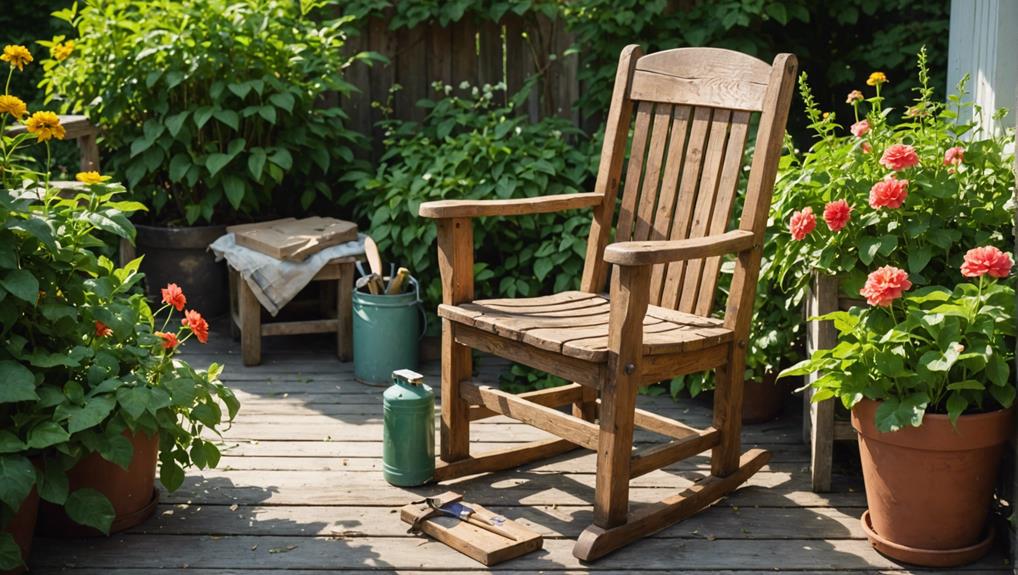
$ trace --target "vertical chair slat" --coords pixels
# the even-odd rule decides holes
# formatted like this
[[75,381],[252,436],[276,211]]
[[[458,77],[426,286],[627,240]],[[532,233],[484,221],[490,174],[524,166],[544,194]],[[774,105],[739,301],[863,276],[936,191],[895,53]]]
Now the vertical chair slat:
[[638,241],[647,240],[650,235],[653,215],[656,207],[665,152],[668,142],[668,136],[672,113],[672,106],[663,104],[656,104],[654,112],[653,128],[649,147],[646,158],[641,195],[633,239]]
[[[688,237],[702,237],[706,235],[717,198],[722,165],[724,160],[731,110],[715,110],[712,122],[707,151],[702,169],[695,210]],[[681,287],[678,310],[690,313],[695,306],[697,294],[701,282],[702,260],[698,259],[686,262],[686,269]]]
[[622,203],[619,214],[616,241],[627,241],[631,239],[639,200],[640,185],[642,178],[647,143],[654,104],[650,102],[640,102],[637,110],[634,131],[624,187]]
[[[749,112],[735,111],[732,116],[729,138],[720,180],[715,208],[706,235],[722,234],[726,231],[731,216],[739,181],[739,177],[751,116]],[[698,315],[706,316],[711,313],[715,298],[721,259],[719,256],[703,260],[702,278],[694,312]]]
[[[688,106],[672,106],[672,126],[658,201],[653,226],[650,233],[650,240],[665,240],[669,238],[675,214],[679,178],[681,173],[692,108]],[[660,305],[662,288],[667,265],[657,265],[652,271],[650,300],[653,305]]]
[[[682,171],[678,202],[675,212],[670,239],[677,240],[688,238],[696,197],[697,188],[707,135],[711,119],[711,108],[695,108]],[[675,262],[668,265],[660,306],[675,309],[678,302],[679,289],[682,284],[685,262]]]

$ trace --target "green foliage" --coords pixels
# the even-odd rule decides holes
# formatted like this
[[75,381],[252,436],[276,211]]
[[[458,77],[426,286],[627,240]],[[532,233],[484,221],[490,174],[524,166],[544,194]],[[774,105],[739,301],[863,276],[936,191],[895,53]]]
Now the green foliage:
[[[593,173],[592,156],[585,144],[573,144],[583,136],[564,119],[548,118],[534,124],[516,112],[527,93],[516,94],[508,107],[497,104],[502,86],[478,88],[463,85],[457,90],[449,86],[435,86],[442,99],[419,102],[429,112],[423,123],[395,120],[383,122],[386,150],[374,175],[350,175],[357,180],[357,188],[342,199],[354,205],[359,218],[370,220],[370,233],[384,253],[420,278],[427,309],[434,309],[442,298],[435,247],[436,229],[434,222],[417,216],[419,205],[424,201],[447,199],[505,199],[580,192]],[[569,212],[507,218],[485,218],[474,221],[476,291],[479,297],[523,297],[575,288],[582,271],[590,213]]]
[[970,410],[992,410],[994,406],[1009,407],[1015,399],[1015,390],[1009,367],[1013,360],[1013,344],[1006,340],[1015,336],[1015,290],[1004,283],[981,277],[977,283],[959,283],[953,291],[937,286],[918,290],[886,308],[853,308],[848,312],[834,312],[815,319],[833,321],[840,332],[838,346],[829,350],[819,350],[810,358],[785,371],[782,375],[803,375],[816,371],[824,373],[814,384],[814,402],[836,397],[849,409],[864,398],[882,401],[876,415],[876,425],[880,431],[894,431],[907,426],[919,426],[926,412],[947,413],[954,423],[963,412]]
[[363,0],[347,0],[343,5],[344,14],[362,18],[370,16],[385,16],[391,29],[409,28],[428,22],[435,22],[444,27],[459,21],[468,15],[474,16],[493,21],[498,21],[509,14],[522,15],[533,12],[554,16],[558,10],[556,2],[549,0]]
[[58,12],[57,16],[71,24],[77,34],[75,51],[68,60],[45,60],[47,94],[69,110],[84,110],[104,129],[104,145],[111,149],[107,163],[127,184],[133,196],[151,206],[161,223],[229,222],[242,215],[306,209],[318,198],[332,199],[329,183],[348,168],[363,136],[344,128],[345,114],[340,108],[320,105],[327,94],[349,94],[354,88],[342,79],[342,70],[356,60],[371,60],[370,54],[345,55],[344,46],[350,18],[322,19],[325,9],[285,0],[105,0]]
[[[954,285],[964,251],[979,245],[1004,243],[1011,233],[1013,213],[1008,207],[1014,188],[1013,153],[1005,152],[1008,135],[986,135],[974,124],[957,124],[961,112],[972,105],[964,101],[964,82],[946,104],[933,100],[925,64],[925,53],[920,53],[920,81],[914,106],[902,111],[886,108],[879,87],[866,99],[856,103],[855,115],[845,122],[868,121],[869,131],[860,137],[844,134],[836,114],[825,114],[817,107],[804,75],[799,84],[811,128],[816,132],[816,142],[806,153],[788,152],[776,186],[771,218],[787,227],[794,213],[810,207],[818,220],[816,229],[801,241],[794,240],[786,229],[779,231],[775,265],[777,280],[795,293],[804,290],[812,270],[842,276],[843,292],[855,298],[869,271],[885,264],[905,269],[916,286],[939,284]],[[867,199],[875,183],[891,177],[908,181],[908,196],[900,208],[873,208]],[[879,163],[885,150],[895,144],[910,144],[919,156],[919,165],[896,172]],[[842,231],[834,232],[820,218],[827,203],[845,199],[852,208],[851,219]],[[958,166],[944,164],[945,151],[956,146],[964,149],[964,160]]]

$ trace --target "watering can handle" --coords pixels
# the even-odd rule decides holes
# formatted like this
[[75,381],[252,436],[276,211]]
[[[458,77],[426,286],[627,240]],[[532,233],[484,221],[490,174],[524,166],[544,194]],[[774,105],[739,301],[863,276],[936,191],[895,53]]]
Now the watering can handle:
[[423,306],[423,302],[420,297],[420,288],[418,280],[410,275],[409,281],[414,287],[417,306],[422,318],[422,329],[417,340],[421,340],[426,335],[428,328],[428,316]]

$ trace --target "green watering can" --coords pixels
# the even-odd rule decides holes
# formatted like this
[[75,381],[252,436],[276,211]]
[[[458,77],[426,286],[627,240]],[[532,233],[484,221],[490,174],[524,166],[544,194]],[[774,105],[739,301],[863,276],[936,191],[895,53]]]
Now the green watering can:
[[431,388],[423,383],[423,376],[407,368],[392,372],[393,385],[383,392],[383,475],[386,481],[392,485],[405,487],[425,484],[433,480],[435,467],[434,452],[434,393]]

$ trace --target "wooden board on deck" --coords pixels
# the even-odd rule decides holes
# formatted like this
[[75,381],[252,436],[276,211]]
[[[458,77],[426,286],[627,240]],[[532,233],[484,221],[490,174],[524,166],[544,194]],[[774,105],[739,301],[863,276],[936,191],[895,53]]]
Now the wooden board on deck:
[[[157,514],[145,524],[108,538],[72,539],[35,538],[31,573],[82,575],[162,575],[194,573],[205,575],[296,575],[374,573],[514,573],[680,573],[692,575],[762,575],[766,573],[881,573],[904,575],[915,571],[875,553],[857,522],[866,505],[861,478],[836,474],[832,493],[812,493],[809,476],[809,447],[797,441],[800,416],[790,401],[783,420],[745,427],[746,443],[774,451],[775,459],[743,488],[710,509],[592,564],[582,564],[571,555],[575,538],[591,522],[595,454],[583,449],[519,469],[459,480],[448,485],[406,489],[389,486],[381,477],[381,389],[355,384],[350,366],[334,360],[334,342],[328,336],[295,336],[266,351],[263,366],[242,368],[238,347],[224,331],[214,331],[207,345],[193,347],[187,357],[196,367],[225,362],[224,380],[243,402],[235,426],[224,431],[223,458],[217,470],[189,470],[184,484],[176,493],[163,493]],[[544,536],[542,549],[489,569],[439,542],[408,535],[398,513],[403,504],[449,490],[465,493],[467,498]],[[635,479],[631,505],[638,507],[680,491],[709,469],[703,456]],[[501,418],[473,421],[470,448],[477,453],[548,436]],[[710,422],[710,407],[687,399],[676,402],[666,396],[639,396],[639,407],[698,424]],[[1004,552],[997,550],[978,562],[952,572],[968,575],[1011,574]],[[430,382],[438,381],[438,363],[425,363],[420,370]],[[649,433],[639,435],[640,447],[668,438]],[[493,372],[493,363],[482,359],[477,366],[481,373]]]
[[271,221],[231,226],[226,230],[235,234],[235,240],[237,244],[269,255],[277,259],[301,261],[323,249],[357,239],[357,227],[355,223],[332,218],[316,217],[297,219],[291,217]]

